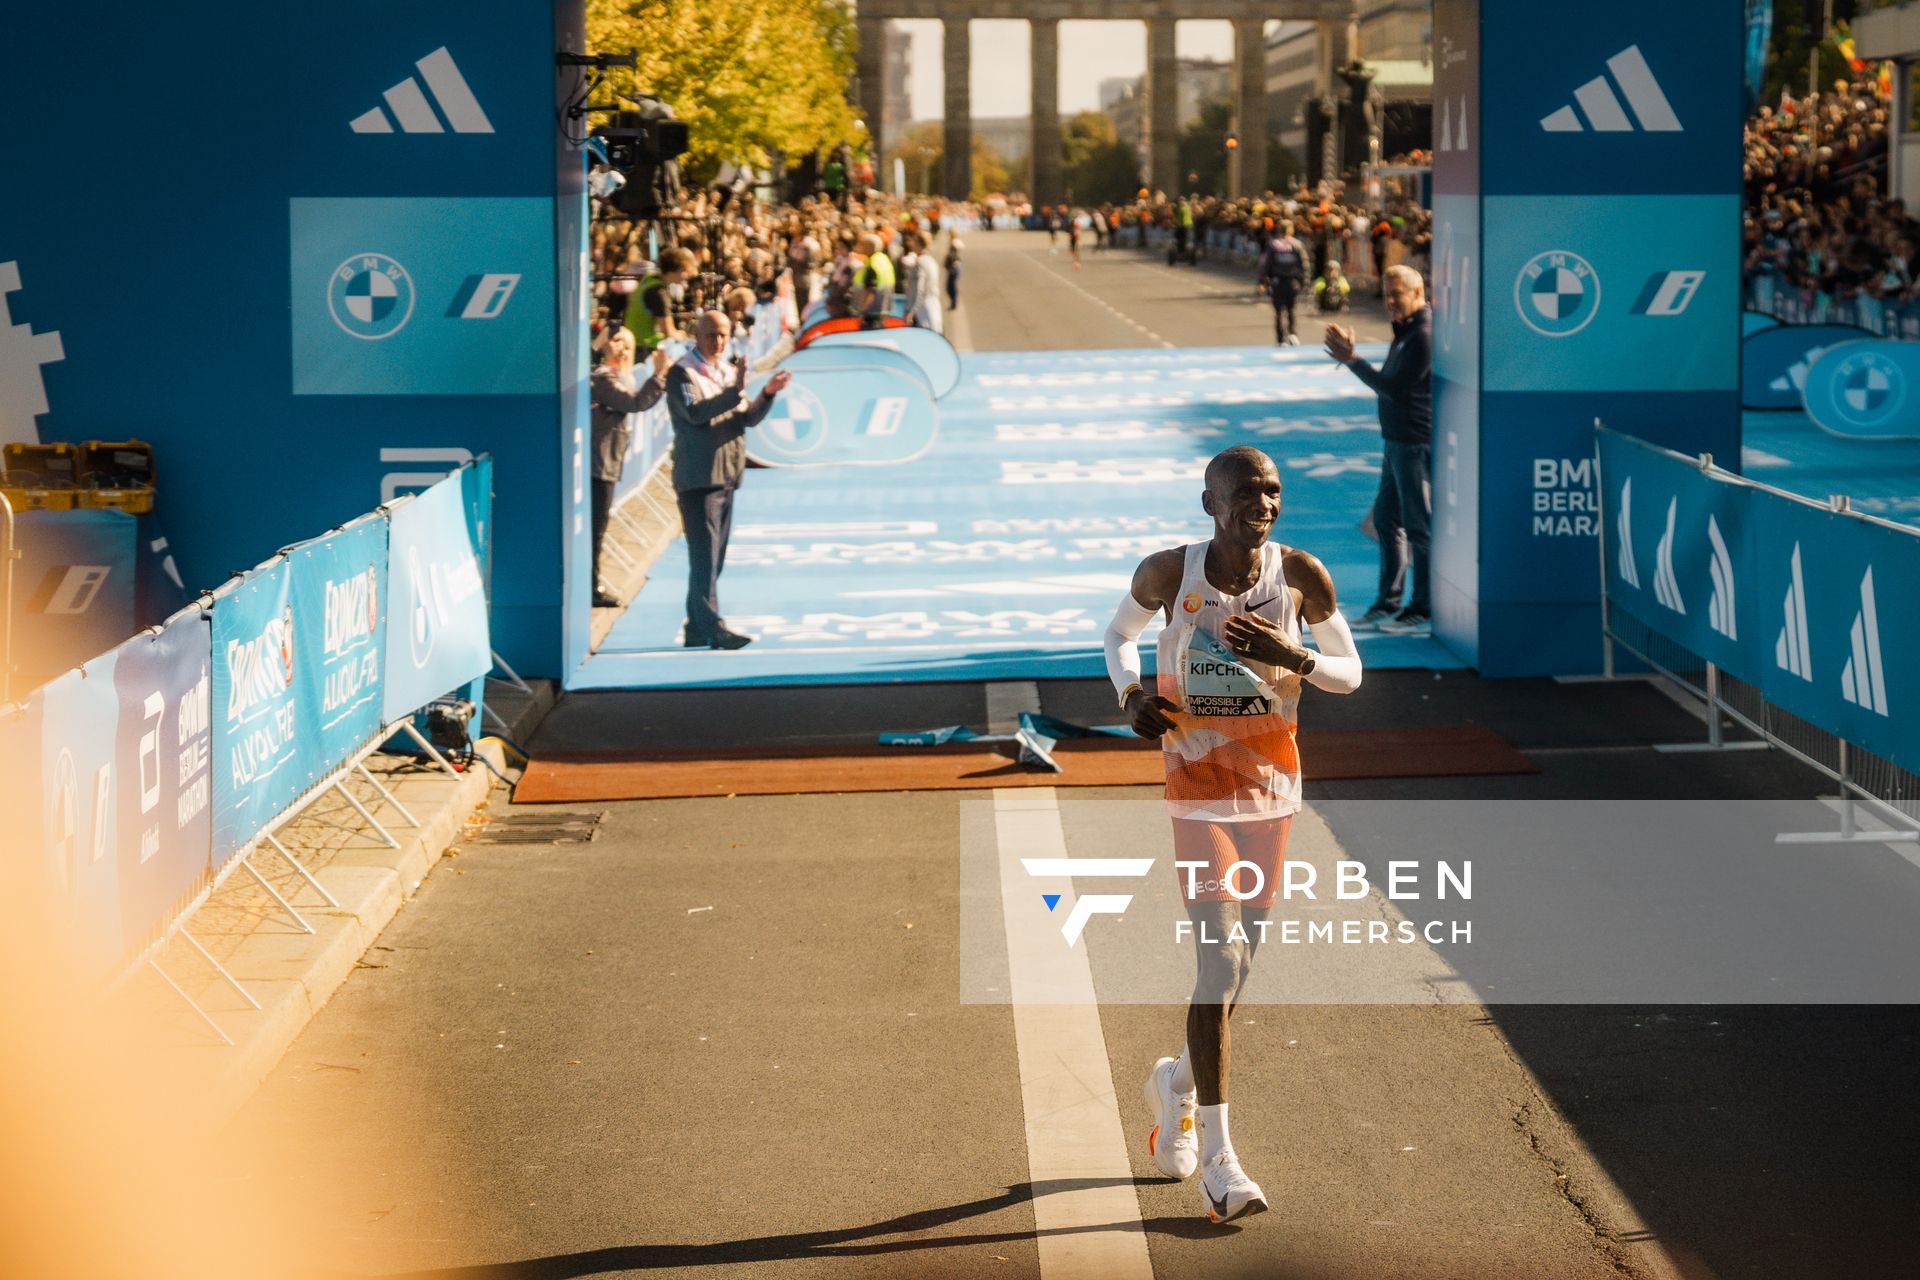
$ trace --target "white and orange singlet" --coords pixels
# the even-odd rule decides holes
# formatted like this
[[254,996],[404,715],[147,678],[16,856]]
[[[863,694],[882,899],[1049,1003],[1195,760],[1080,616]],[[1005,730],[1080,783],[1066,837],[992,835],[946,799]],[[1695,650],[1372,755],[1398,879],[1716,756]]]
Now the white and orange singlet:
[[1156,680],[1159,694],[1178,708],[1174,728],[1162,736],[1167,809],[1174,819],[1217,824],[1272,823],[1290,816],[1301,808],[1301,777],[1296,735],[1301,676],[1284,668],[1237,657],[1220,637],[1228,617],[1252,613],[1276,625],[1295,645],[1301,641],[1301,619],[1283,573],[1283,549],[1270,543],[1261,547],[1261,569],[1252,587],[1237,595],[1227,595],[1208,582],[1204,569],[1208,542],[1185,547],[1183,579],[1171,606],[1171,619],[1158,639]]

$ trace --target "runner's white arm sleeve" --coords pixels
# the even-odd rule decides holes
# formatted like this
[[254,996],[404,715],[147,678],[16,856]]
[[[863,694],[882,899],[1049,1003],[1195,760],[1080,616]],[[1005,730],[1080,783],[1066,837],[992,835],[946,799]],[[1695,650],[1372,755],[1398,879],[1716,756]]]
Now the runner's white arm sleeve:
[[1106,667],[1117,696],[1123,696],[1129,686],[1142,683],[1140,655],[1137,642],[1156,611],[1139,604],[1129,591],[1124,593],[1116,613],[1105,634],[1104,643]]
[[1306,682],[1328,692],[1344,694],[1353,692],[1361,685],[1362,665],[1353,636],[1343,615],[1337,609],[1330,617],[1320,622],[1310,624],[1310,630],[1319,652],[1313,671],[1304,678]]

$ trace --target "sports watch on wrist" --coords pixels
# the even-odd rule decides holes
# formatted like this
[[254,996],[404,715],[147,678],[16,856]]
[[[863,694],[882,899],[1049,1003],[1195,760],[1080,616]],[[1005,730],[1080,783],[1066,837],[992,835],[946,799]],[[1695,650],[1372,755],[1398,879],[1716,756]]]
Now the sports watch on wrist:
[[1301,667],[1297,670],[1297,674],[1303,677],[1309,676],[1314,670],[1317,664],[1317,658],[1310,653]]

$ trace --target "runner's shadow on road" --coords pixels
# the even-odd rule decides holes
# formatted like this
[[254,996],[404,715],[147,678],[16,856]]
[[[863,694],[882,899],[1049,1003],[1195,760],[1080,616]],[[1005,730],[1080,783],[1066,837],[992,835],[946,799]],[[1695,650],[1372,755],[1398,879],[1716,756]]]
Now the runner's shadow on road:
[[[1129,1222],[1037,1231],[1027,1229],[891,1240],[878,1238],[927,1231],[1014,1208],[1045,1195],[1104,1187],[1161,1185],[1163,1178],[1052,1179],[1010,1186],[1001,1194],[960,1204],[918,1211],[868,1225],[695,1244],[638,1244],[475,1266],[388,1274],[382,1280],[570,1280],[622,1272],[820,1258],[878,1256],[982,1245],[1020,1243],[1044,1235],[1073,1235],[1129,1228]],[[1212,1237],[1238,1230],[1214,1226],[1197,1217],[1153,1219],[1141,1225],[1150,1233],[1192,1238]]]

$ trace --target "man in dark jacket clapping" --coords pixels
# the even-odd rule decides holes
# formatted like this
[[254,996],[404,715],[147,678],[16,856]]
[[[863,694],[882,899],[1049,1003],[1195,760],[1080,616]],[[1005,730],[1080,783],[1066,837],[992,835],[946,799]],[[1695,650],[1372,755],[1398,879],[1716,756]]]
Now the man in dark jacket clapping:
[[[1355,355],[1352,329],[1330,324],[1326,329],[1326,351],[1377,392],[1384,451],[1381,481],[1371,514],[1380,544],[1381,567],[1379,593],[1372,607],[1352,627],[1377,627],[1384,634],[1421,634],[1431,628],[1430,527],[1432,317],[1420,275],[1407,266],[1394,266],[1385,272],[1385,300],[1394,335],[1387,357],[1378,370]],[[1400,603],[1410,561],[1412,572],[1411,596],[1403,609]]]

